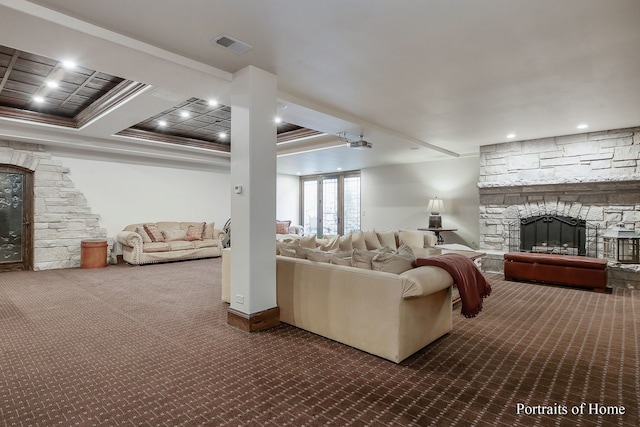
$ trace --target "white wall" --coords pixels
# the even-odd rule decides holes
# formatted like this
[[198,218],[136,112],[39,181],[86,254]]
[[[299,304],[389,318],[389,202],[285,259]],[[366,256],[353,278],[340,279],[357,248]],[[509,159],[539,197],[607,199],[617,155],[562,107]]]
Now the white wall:
[[230,181],[228,173],[203,171],[126,163],[82,159],[70,157],[54,156],[70,169],[69,177],[74,183],[76,188],[84,194],[93,213],[101,216],[100,225],[107,230],[107,236],[113,237],[127,225],[139,222],[174,221],[215,221],[216,228],[222,228],[230,215]]
[[291,220],[292,224],[301,225],[299,221],[300,206],[300,186],[299,188],[300,179],[298,176],[292,175],[278,174],[276,183],[277,187],[276,192],[276,219],[281,220]]
[[444,228],[455,228],[459,231],[443,233],[446,243],[458,243],[477,248],[479,236],[479,198],[477,186],[479,171],[479,157],[466,157],[461,158],[405,165],[386,166],[362,169],[361,176],[362,230],[414,229],[427,227],[429,213],[426,209],[429,198],[436,196],[444,201],[444,209],[441,213]]

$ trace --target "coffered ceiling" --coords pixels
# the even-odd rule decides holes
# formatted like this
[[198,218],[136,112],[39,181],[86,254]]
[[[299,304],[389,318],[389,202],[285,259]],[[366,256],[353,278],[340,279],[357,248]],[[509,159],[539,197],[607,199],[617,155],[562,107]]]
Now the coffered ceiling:
[[[178,3],[166,0],[89,2],[82,0],[0,0],[0,44],[8,48],[2,53],[11,61],[13,49],[54,60],[54,64],[42,65],[45,80],[58,62],[71,57],[84,70],[98,72],[81,90],[81,80],[64,83],[67,120],[78,120],[78,109],[88,109],[81,99],[90,89],[111,92],[121,85],[130,85],[131,96],[121,96],[75,128],[38,123],[16,117],[0,118],[0,137],[42,143],[58,151],[85,149],[107,156],[179,161],[204,167],[229,167],[229,153],[220,149],[229,143],[221,139],[233,73],[251,64],[278,76],[278,114],[298,133],[278,145],[278,170],[284,173],[310,173],[412,162],[438,161],[477,154],[481,145],[640,125],[640,3],[636,0],[482,0],[428,0],[285,1],[187,0]],[[240,55],[213,42],[223,34],[247,43],[251,48]],[[372,150],[347,150],[338,133],[356,140],[361,134],[374,145]],[[203,112],[182,121],[176,113],[187,106]],[[9,104],[8,94],[0,93],[5,108],[25,108]],[[221,105],[211,110],[207,100],[217,99]],[[164,130],[155,126],[161,119],[168,123]],[[30,89],[43,90],[40,83]]]

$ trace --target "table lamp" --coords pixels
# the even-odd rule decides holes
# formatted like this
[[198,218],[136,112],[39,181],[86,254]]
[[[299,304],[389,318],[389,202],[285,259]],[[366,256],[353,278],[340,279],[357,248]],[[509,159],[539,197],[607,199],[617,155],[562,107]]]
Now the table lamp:
[[443,201],[436,197],[429,200],[427,209],[430,213],[429,220],[429,228],[442,228],[442,220],[439,212],[443,209]]

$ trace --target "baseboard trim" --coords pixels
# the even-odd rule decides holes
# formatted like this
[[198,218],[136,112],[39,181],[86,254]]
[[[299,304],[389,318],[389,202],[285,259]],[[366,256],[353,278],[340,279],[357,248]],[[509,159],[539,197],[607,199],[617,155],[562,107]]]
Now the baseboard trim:
[[247,314],[231,308],[229,306],[227,322],[229,325],[248,332],[256,332],[271,328],[278,325],[280,322],[280,311],[279,307],[276,307],[252,314]]

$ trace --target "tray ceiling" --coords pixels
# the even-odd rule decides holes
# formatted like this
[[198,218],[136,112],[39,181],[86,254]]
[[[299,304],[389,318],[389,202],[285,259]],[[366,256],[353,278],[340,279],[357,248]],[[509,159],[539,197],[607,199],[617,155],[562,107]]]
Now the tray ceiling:
[[[60,61],[0,45],[0,117],[73,128],[79,128],[101,114],[123,102],[149,86],[78,65],[72,66]],[[221,151],[230,151],[231,133],[231,107],[224,105],[210,105],[207,101],[193,97],[115,134],[117,135],[161,142],[193,146]],[[320,133],[289,123],[280,123],[277,128],[278,142]]]

